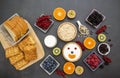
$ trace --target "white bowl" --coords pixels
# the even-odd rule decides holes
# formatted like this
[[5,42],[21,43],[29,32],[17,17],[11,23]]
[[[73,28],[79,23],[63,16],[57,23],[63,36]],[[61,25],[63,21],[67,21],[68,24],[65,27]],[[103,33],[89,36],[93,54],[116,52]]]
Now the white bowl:
[[57,42],[57,38],[56,37],[52,35],[47,35],[49,36],[46,36],[44,40],[45,46],[50,47],[48,48],[52,48],[56,46]]
[[[108,55],[110,52],[110,47],[108,43],[100,43],[97,48],[99,54],[104,55]],[[109,51],[105,53],[105,54],[100,52],[99,47],[103,44],[107,45],[108,50]]]

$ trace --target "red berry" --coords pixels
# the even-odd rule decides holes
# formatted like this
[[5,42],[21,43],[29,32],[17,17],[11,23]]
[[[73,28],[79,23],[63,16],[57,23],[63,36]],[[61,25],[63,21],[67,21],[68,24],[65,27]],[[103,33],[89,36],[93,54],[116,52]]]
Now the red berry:
[[86,61],[92,69],[94,69],[99,65],[101,61],[99,57],[94,53],[92,54],[86,58]]
[[108,63],[111,63],[113,61],[111,59],[106,56],[103,56],[103,60]]
[[97,33],[95,34],[101,34],[99,33],[105,32],[105,31],[107,28],[107,26],[105,25],[103,26],[95,32]]
[[44,30],[48,29],[48,28],[52,22],[50,19],[50,16],[48,15],[44,15],[40,17],[37,19],[36,25]]
[[82,42],[78,41],[75,42],[81,47],[82,51],[85,51],[86,49]]

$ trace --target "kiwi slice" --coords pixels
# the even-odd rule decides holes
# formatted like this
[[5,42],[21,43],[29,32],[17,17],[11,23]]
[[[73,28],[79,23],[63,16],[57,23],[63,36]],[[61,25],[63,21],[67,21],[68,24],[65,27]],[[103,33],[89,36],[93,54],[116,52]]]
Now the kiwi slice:
[[67,14],[68,18],[75,18],[76,14],[77,13],[73,10],[69,10]]
[[100,42],[104,42],[106,39],[106,35],[104,34],[99,34],[98,37],[98,41]]
[[81,66],[77,66],[75,70],[75,72],[78,76],[79,75],[83,74],[84,70],[85,69]]
[[57,47],[56,46],[53,50],[53,54],[56,56],[60,55],[61,51],[61,49]]

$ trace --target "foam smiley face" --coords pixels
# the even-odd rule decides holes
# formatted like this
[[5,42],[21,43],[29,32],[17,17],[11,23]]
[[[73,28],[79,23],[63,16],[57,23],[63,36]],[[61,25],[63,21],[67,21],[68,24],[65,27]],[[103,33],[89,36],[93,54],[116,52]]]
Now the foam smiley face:
[[77,43],[73,42],[70,42],[68,43],[64,46],[62,51],[63,55],[63,56],[67,61],[74,62],[79,60],[82,55],[82,51],[81,48]]

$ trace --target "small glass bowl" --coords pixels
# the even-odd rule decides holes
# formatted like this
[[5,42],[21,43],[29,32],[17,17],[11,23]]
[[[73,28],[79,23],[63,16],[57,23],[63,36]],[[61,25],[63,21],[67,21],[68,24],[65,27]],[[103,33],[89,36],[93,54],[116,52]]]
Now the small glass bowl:
[[60,66],[60,62],[59,64],[55,59],[56,58],[54,58],[50,55],[49,55],[41,62],[40,66],[44,71],[50,75]]
[[[102,13],[95,9],[93,9],[89,15],[88,15],[86,19],[85,19],[87,23],[91,25],[95,28],[98,28],[100,25],[106,18]],[[102,17],[102,20],[96,25],[95,25],[87,19],[91,18],[89,17],[95,12]],[[97,18],[97,17],[94,16],[94,18]],[[93,19],[95,20],[97,19]],[[96,21],[94,21],[94,22],[95,22]]]
[[[106,43],[100,43],[97,48],[99,54],[104,55],[108,55],[110,52],[110,45]],[[108,52],[105,53],[105,54],[101,52],[100,53],[99,47],[103,44],[105,44],[107,47],[108,48]]]
[[[103,64],[104,62],[102,58],[94,51],[90,53],[83,61],[90,69],[90,70],[95,71],[99,68],[99,66]],[[100,62],[97,66],[97,67],[93,69],[87,62],[87,60],[86,62],[87,58],[92,54],[98,55],[97,56],[100,60]]]
[[[48,29],[45,30],[36,25],[36,23],[33,25],[36,27],[42,31],[42,32],[47,33],[50,28],[54,23],[55,22],[51,19],[49,20],[52,22],[48,28]],[[41,17],[45,14],[41,14],[40,17]]]

